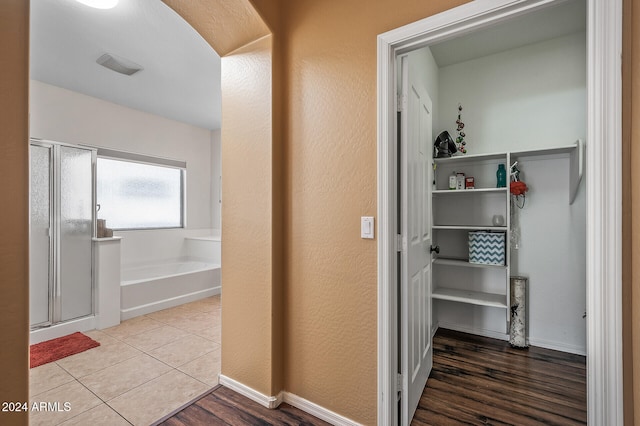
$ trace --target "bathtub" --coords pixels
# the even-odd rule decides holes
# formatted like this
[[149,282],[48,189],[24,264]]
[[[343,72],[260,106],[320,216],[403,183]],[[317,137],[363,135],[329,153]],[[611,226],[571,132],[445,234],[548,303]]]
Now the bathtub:
[[221,290],[220,264],[200,259],[185,258],[149,264],[124,267],[121,273],[121,302],[120,306],[121,320],[127,319],[219,294]]

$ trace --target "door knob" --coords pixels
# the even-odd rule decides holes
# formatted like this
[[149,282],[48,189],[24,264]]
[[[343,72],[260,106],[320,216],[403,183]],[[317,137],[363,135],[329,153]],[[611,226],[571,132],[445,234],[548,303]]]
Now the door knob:
[[432,253],[434,252],[438,254],[440,253],[440,247],[436,245],[434,248],[434,246],[430,246],[430,252]]

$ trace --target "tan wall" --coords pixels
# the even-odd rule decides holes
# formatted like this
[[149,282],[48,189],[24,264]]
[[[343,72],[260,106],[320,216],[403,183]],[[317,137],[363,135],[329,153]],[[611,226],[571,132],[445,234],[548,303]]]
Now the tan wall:
[[628,0],[624,2],[623,35],[623,156],[624,160],[623,177],[623,205],[624,211],[623,220],[623,322],[625,413],[625,424],[640,426],[640,228],[635,221],[640,210],[640,127],[640,108],[636,107],[640,100],[640,33],[637,25],[640,21],[640,0]]
[[[237,151],[223,147],[223,196],[229,208],[223,211],[223,233],[226,235],[223,373],[272,396],[283,379],[285,389],[360,422],[375,424],[376,402],[376,242],[359,240],[359,215],[376,215],[375,75],[376,34],[455,6],[463,1],[337,1],[288,0],[282,16],[264,1],[254,2],[265,19],[284,17],[280,39],[286,42],[283,56],[275,61],[274,81],[282,81],[283,121],[278,116],[279,101],[266,95],[269,76],[245,75],[232,78],[229,88],[234,87],[246,94],[239,82],[255,83],[258,92],[252,99],[266,101],[272,108],[259,108],[255,120],[251,103],[236,104],[234,109],[244,120],[244,126],[223,119],[223,126],[230,125],[222,138],[240,141]],[[11,42],[2,44],[0,87],[2,88],[2,200],[13,200],[1,211],[6,226],[0,243],[2,331],[7,343],[0,355],[3,377],[0,388],[4,400],[27,400],[27,8],[23,0],[7,0],[0,4],[0,35]],[[640,164],[640,155],[633,148],[640,138],[640,114],[629,106],[639,95],[640,42],[626,30],[626,39],[632,39],[631,83],[633,91],[626,109],[630,109],[631,164]],[[237,52],[238,58],[223,62],[225,67],[245,67],[259,74],[268,68],[270,37]],[[625,326],[640,324],[639,266],[632,267],[631,309],[626,309]],[[640,407],[640,329],[631,328],[635,396],[630,399]],[[196,5],[187,20],[209,22],[218,2],[187,2]],[[630,172],[633,210],[639,210],[640,172]],[[274,212],[281,212],[285,219],[284,243],[268,228],[278,229]],[[631,261],[640,266],[636,248],[640,244],[640,233],[633,228]],[[273,163],[284,169],[284,181],[279,181]],[[278,357],[285,360],[284,380],[278,370]],[[213,27],[201,27],[200,32],[213,36]],[[2,415],[2,424],[21,420]],[[278,135],[279,124],[285,133],[283,146]],[[271,112],[275,123],[270,127],[265,121]],[[226,45],[227,52],[244,44]],[[287,326],[279,336],[279,322]],[[242,255],[239,259],[228,258],[233,253]],[[244,190],[256,198],[250,201]]]
[[287,343],[286,390],[359,422],[375,425],[377,393],[377,241],[360,239],[360,216],[377,215],[376,106],[377,35],[384,32],[459,5],[465,1],[395,1],[391,0],[311,1],[287,1],[287,17],[284,22],[287,80],[286,137],[289,156],[287,180],[290,187],[290,218],[288,224]]
[[273,299],[272,212],[272,198],[271,73],[271,35],[247,46],[222,59],[223,95],[222,144],[223,184],[222,225],[223,247],[222,256],[224,288],[223,301],[224,307],[222,320],[223,326],[222,373],[268,395],[279,392],[271,384],[273,339],[272,308]]
[[[0,354],[1,377],[0,382],[0,401],[28,401],[28,190],[28,91],[29,3],[22,0],[4,0],[0,6],[0,110],[0,199],[2,203],[0,217],[3,224],[0,241],[0,334],[3,338]],[[27,414],[0,412],[0,425],[27,424]]]

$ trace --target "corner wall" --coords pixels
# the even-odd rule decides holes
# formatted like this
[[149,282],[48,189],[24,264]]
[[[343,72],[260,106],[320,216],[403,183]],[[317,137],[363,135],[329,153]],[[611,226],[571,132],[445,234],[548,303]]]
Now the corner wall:
[[[3,337],[3,348],[0,352],[0,365],[2,377],[0,381],[0,401],[28,402],[28,353],[29,306],[28,287],[28,202],[29,198],[28,151],[28,103],[29,47],[29,2],[22,0],[5,0],[0,5],[0,100],[0,144],[1,148],[0,167],[3,177],[0,181],[0,196],[3,201],[0,216],[4,225],[0,246],[0,310],[2,317],[0,332]],[[4,425],[25,425],[29,422],[27,412],[12,413],[0,412],[0,423]]]
[[640,425],[640,227],[635,220],[638,216],[640,209],[640,110],[638,106],[640,100],[640,37],[638,26],[640,22],[640,2],[636,0],[626,0],[623,4],[623,120],[623,186],[622,190],[623,202],[623,239],[622,243],[623,257],[623,298],[622,303],[624,364],[623,362],[625,425]]

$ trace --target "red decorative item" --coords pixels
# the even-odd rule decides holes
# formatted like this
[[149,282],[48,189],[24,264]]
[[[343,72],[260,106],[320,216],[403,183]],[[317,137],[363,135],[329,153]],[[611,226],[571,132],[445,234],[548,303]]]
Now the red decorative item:
[[519,195],[524,195],[525,193],[528,189],[527,185],[524,182],[520,181],[512,181],[510,184],[510,192],[514,195],[518,196]]
[[475,186],[474,177],[466,177],[465,182],[465,189],[475,189]]

